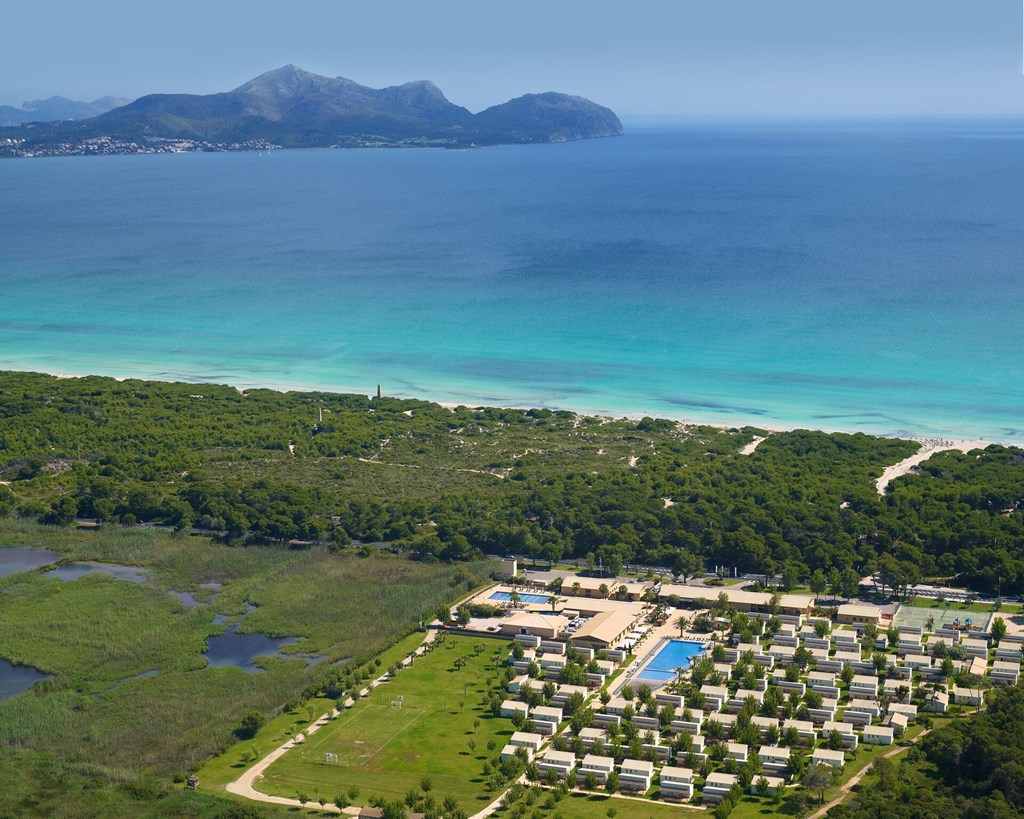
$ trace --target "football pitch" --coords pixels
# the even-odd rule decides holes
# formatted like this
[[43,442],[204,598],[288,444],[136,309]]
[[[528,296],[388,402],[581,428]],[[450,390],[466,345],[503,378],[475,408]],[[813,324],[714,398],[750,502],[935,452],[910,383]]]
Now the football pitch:
[[[389,758],[387,752],[380,756],[389,746],[402,748],[404,744],[400,738],[429,716],[423,706],[418,709],[408,706],[399,707],[368,701],[361,707],[343,715],[328,727],[335,728],[328,736],[326,727],[312,737],[305,746],[301,755],[311,762],[326,761],[328,752],[336,757],[331,763],[352,766],[376,766]],[[381,692],[378,687],[373,696]]]
[[[258,788],[267,793],[294,798],[298,792],[332,797],[353,787],[359,790],[358,804],[366,804],[372,796],[400,800],[411,790],[418,790],[424,777],[430,778],[438,802],[451,794],[472,815],[494,799],[485,789],[484,763],[507,743],[513,729],[510,720],[494,717],[482,699],[499,674],[494,665],[507,655],[507,643],[459,638],[447,640],[452,647],[437,648],[421,658],[319,730],[307,741],[288,752],[268,769]],[[483,651],[474,657],[474,647],[483,644]],[[458,657],[466,662],[460,669],[455,666]]]

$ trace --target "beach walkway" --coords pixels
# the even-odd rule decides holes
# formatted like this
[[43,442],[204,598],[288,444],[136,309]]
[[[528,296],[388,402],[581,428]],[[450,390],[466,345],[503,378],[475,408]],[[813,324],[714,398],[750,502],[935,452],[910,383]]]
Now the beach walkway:
[[954,450],[964,452],[968,452],[974,449],[983,449],[989,445],[983,441],[959,440],[955,441],[924,441],[921,449],[916,454],[885,469],[882,475],[875,483],[879,495],[885,495],[890,483],[896,478],[906,474],[936,453]]
[[744,455],[749,455],[753,454],[759,445],[767,439],[767,436],[755,436],[751,442],[747,444],[739,450],[739,454]]

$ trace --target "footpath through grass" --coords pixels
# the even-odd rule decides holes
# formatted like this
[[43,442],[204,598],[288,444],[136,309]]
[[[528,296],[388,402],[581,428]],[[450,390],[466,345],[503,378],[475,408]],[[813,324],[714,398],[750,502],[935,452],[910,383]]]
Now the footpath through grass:
[[[308,742],[294,749],[269,768],[259,786],[266,793],[294,798],[299,792],[332,796],[354,788],[358,790],[357,804],[366,804],[373,796],[401,800],[409,790],[419,790],[423,777],[429,777],[436,800],[452,795],[472,815],[496,796],[485,791],[482,763],[494,752],[488,749],[505,745],[513,730],[510,720],[495,717],[481,701],[497,674],[495,666],[507,654],[507,643],[484,639],[454,638],[422,657],[341,716],[318,731]],[[456,659],[465,658],[465,666],[456,668]],[[328,763],[327,753],[334,755]]]

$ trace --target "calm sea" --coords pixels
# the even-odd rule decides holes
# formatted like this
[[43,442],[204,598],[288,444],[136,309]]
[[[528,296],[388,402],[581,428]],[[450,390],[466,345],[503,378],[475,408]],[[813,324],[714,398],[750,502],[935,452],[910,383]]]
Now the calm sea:
[[1019,122],[700,124],[632,129],[622,138],[554,145],[468,150],[362,150],[15,160],[0,161],[0,368],[372,392],[380,382],[387,394],[477,403],[545,406],[716,421],[907,434],[1024,439],[1024,129]]

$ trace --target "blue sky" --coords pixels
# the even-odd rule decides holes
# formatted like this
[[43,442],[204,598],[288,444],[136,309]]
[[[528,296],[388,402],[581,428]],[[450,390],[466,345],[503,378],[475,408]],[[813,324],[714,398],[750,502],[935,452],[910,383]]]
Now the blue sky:
[[430,78],[451,100],[474,111],[530,91],[556,90],[584,95],[625,115],[849,115],[1024,114],[1020,0],[635,0],[629,3],[598,0],[519,0],[502,3],[459,0],[362,2],[347,0],[298,0],[289,4],[227,0],[178,0],[162,3],[55,0],[44,5],[17,2],[4,10],[4,45],[0,53],[0,103],[11,104],[57,94],[85,100],[108,94],[132,97],[154,92],[209,93],[234,88],[253,76],[286,63],[376,86]]

